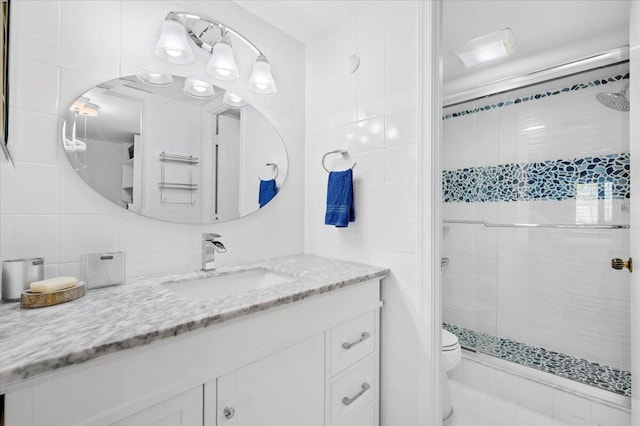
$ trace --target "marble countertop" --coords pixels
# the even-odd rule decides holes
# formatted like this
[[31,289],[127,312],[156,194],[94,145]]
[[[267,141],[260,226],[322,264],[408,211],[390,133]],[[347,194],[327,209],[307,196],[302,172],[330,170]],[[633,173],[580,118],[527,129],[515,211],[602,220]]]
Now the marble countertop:
[[[259,262],[205,272],[201,271],[130,278],[125,285],[89,291],[86,296],[75,301],[45,308],[21,310],[18,303],[0,304],[0,391],[27,379],[68,366],[85,362],[102,356],[142,345],[245,315],[300,300],[372,279],[381,279],[389,273],[389,269],[307,255],[297,255],[264,260]],[[264,288],[247,290],[227,297],[210,300],[190,300],[170,291],[160,284],[175,281],[184,281],[261,268],[293,276],[291,281]]]

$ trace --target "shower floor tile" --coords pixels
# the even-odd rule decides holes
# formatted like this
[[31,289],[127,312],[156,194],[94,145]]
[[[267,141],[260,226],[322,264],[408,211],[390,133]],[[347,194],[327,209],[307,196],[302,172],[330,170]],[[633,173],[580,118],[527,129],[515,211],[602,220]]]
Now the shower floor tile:
[[475,349],[479,352],[497,357],[514,363],[549,373],[618,394],[631,397],[631,372],[577,358],[561,353],[490,335],[448,323],[443,323],[442,327],[458,337],[461,346]]
[[454,410],[452,416],[444,422],[442,426],[569,426],[569,425],[537,412],[485,393],[454,380],[450,380],[451,393]]

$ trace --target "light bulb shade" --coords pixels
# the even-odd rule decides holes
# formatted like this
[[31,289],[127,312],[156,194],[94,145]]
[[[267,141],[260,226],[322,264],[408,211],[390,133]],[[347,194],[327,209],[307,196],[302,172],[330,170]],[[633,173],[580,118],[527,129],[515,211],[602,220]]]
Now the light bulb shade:
[[98,116],[98,111],[99,107],[94,104],[88,103],[79,109],[78,113],[83,116],[88,117],[94,117]]
[[271,72],[271,68],[269,63],[264,56],[260,55],[254,64],[253,69],[248,86],[248,90],[256,94],[268,96],[269,95],[273,95],[277,93],[277,89]]
[[165,20],[162,24],[162,30],[155,49],[155,54],[165,61],[174,64],[187,64],[194,61],[194,55],[186,35],[185,30],[182,24],[173,20]]
[[79,112],[84,106],[88,104],[90,100],[88,98],[84,97],[80,97],[75,101],[74,102],[70,108],[70,111]]
[[186,78],[184,86],[184,93],[191,97],[199,99],[205,99],[213,97],[215,94],[215,92],[212,84],[204,81],[190,78]]
[[171,86],[173,83],[173,78],[170,74],[150,73],[138,74],[137,77],[140,81],[146,84],[154,86],[161,86],[159,87]]
[[232,48],[225,35],[213,46],[211,57],[206,68],[206,73],[213,78],[223,81],[231,81],[239,78],[239,71],[235,61]]
[[244,107],[249,103],[243,99],[239,96],[233,93],[226,91],[223,98],[223,104],[231,108],[235,109],[239,109]]

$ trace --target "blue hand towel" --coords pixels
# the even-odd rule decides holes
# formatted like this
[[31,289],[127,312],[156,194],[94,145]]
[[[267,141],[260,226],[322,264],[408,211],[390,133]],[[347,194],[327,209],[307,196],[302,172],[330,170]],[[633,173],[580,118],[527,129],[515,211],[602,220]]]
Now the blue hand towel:
[[271,179],[269,180],[260,180],[259,193],[259,204],[260,208],[267,204],[277,194],[278,190],[275,179]]
[[336,172],[329,172],[327,191],[327,205],[325,219],[325,225],[334,225],[337,227],[347,227],[349,223],[355,221],[353,189],[353,182],[352,169]]

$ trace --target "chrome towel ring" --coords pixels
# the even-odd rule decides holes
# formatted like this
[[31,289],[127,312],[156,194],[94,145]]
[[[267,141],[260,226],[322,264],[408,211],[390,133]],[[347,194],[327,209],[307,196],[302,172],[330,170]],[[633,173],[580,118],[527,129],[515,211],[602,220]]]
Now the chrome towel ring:
[[[327,173],[331,172],[327,168],[325,164],[325,159],[328,155],[335,154],[340,154],[344,156],[348,155],[348,151],[344,149],[338,149],[331,151],[324,154],[322,158],[322,166]],[[350,168],[352,169],[358,164],[354,162],[352,166]]]
[[[279,171],[278,165],[276,163],[268,162],[270,163],[266,163],[265,166],[271,166],[274,168],[275,172],[275,174],[273,178],[271,179],[275,180],[277,179]],[[259,180],[263,180],[259,177],[258,178]]]

